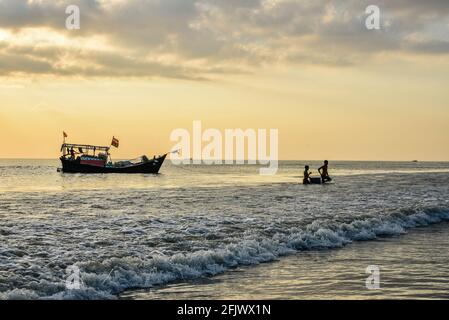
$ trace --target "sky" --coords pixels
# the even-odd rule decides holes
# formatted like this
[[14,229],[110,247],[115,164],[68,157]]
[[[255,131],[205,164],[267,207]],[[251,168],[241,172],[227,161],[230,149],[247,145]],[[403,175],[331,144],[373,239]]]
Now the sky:
[[[201,120],[204,128],[279,129],[279,159],[382,160],[428,160],[449,161],[449,4],[446,0],[191,0],[0,0],[0,158],[58,158],[63,130],[69,134],[67,142],[109,145],[113,135],[120,139],[120,148],[114,151],[114,158],[131,158],[143,154],[161,154],[171,150],[175,143],[169,139],[172,131],[178,128],[192,129],[192,121]],[[66,7],[74,4],[80,7],[80,30],[66,29]],[[380,10],[380,30],[367,30],[365,8],[376,4]]]

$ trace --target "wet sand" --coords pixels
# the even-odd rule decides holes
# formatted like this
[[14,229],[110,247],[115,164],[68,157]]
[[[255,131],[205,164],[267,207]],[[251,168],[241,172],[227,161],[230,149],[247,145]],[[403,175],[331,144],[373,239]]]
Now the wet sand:
[[[283,258],[279,261],[260,265],[255,267],[242,267],[212,278],[192,282],[173,284],[161,289],[133,291],[126,292],[120,298],[129,299],[298,299],[449,299],[449,265],[445,262],[449,261],[449,250],[443,249],[449,247],[449,222],[436,225],[412,230],[406,235],[384,238],[373,241],[357,242],[340,249],[305,252]],[[367,290],[365,281],[368,276],[365,272],[368,265],[376,265],[380,267],[380,290]]]

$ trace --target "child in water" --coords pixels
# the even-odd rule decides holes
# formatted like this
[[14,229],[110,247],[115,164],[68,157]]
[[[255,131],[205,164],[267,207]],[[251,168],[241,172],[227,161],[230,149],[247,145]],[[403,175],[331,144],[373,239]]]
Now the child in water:
[[324,183],[332,181],[332,180],[328,173],[328,162],[326,159],[324,162],[324,165],[318,169],[318,172],[320,173],[322,180],[323,185]]
[[309,167],[307,164],[305,167],[304,175],[303,184],[310,184],[310,178],[311,172],[309,172]]

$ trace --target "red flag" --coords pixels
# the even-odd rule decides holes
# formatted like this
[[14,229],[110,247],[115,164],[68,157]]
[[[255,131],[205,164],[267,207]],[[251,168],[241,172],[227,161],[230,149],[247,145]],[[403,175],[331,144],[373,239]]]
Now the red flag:
[[64,130],[63,132],[63,137],[66,138],[69,136],[67,134]]
[[114,137],[113,138],[111,144],[113,146],[117,148],[119,147],[119,140]]

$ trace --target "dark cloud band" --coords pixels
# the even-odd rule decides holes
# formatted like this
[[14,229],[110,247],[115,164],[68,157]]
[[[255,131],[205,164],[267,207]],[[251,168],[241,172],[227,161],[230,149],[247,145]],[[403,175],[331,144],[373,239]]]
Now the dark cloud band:
[[[32,1],[0,0],[0,29],[16,36],[16,40],[0,40],[0,76],[21,73],[92,76],[131,77],[162,77],[190,79],[206,79],[214,74],[247,72],[258,66],[276,63],[283,64],[318,64],[344,67],[366,61],[380,53],[417,54],[436,55],[449,54],[449,2],[445,0],[392,0],[293,1],[285,0],[125,0]],[[80,43],[93,37],[103,37],[109,46],[108,51],[57,43],[21,43],[22,31],[31,28],[55,32]],[[364,25],[366,5],[377,5],[381,8],[382,28],[378,31],[367,30]],[[81,8],[81,30],[65,30],[65,8],[73,3]],[[65,59],[71,59],[72,63],[66,63]]]

